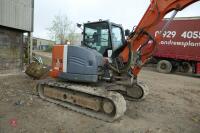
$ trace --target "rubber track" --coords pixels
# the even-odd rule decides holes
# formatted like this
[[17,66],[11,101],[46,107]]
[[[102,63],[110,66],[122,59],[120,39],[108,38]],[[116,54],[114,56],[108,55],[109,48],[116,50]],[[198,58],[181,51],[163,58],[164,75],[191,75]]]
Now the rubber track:
[[[99,87],[94,87],[83,85],[78,85],[80,84],[58,82],[54,80],[43,80],[38,83],[37,87],[38,93],[39,91],[39,96],[43,99],[48,101],[62,106],[82,114],[102,120],[108,122],[113,122],[113,121],[118,119],[123,116],[126,110],[126,102],[123,96],[120,94],[116,92],[110,91],[106,91],[106,90]],[[44,85],[53,87],[57,87],[67,89],[73,90],[75,91],[84,93],[99,97],[105,98],[110,100],[114,103],[115,107],[115,114],[110,115],[100,112],[96,112],[92,110],[80,107],[81,106],[74,105],[70,103],[64,102],[59,100],[55,100],[44,96],[43,93],[43,87]]]

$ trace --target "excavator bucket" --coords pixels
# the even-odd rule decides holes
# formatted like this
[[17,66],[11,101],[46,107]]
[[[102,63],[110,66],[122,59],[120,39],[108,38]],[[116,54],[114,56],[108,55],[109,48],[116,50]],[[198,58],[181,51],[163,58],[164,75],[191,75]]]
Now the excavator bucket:
[[46,66],[40,63],[36,62],[32,62],[31,65],[30,63],[26,69],[25,73],[31,77],[37,79],[41,79],[47,77],[49,73],[49,68]]

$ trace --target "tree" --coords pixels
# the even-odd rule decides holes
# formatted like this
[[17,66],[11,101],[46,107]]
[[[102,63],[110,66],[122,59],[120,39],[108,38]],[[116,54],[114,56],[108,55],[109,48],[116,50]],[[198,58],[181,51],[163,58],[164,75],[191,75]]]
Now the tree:
[[56,15],[53,20],[52,23],[51,27],[50,27],[47,29],[49,32],[50,37],[57,42],[61,43],[62,44],[63,44],[67,41],[65,40],[72,41],[73,37],[70,36],[76,32],[76,28],[74,23],[65,15],[64,16],[58,15]]

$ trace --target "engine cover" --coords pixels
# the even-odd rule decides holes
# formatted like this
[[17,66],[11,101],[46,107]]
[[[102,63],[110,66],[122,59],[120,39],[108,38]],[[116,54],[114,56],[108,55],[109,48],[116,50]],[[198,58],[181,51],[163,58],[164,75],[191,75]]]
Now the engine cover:
[[97,82],[98,80],[98,70],[103,64],[103,56],[99,53],[96,51],[92,49],[80,46],[66,45],[64,46],[63,57],[63,71],[57,77],[66,80],[68,80],[78,82]]

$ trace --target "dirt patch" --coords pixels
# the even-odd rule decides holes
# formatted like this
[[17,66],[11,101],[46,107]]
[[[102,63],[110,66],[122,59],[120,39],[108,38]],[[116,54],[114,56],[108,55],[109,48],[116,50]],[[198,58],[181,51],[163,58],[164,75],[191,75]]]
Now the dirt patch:
[[150,93],[144,101],[138,102],[128,102],[127,107],[127,111],[124,117],[113,123],[108,123],[88,117],[48,102],[42,100],[36,95],[34,87],[36,83],[36,81],[23,74],[0,76],[0,133],[77,133],[100,133],[104,132],[109,133],[199,133],[200,129],[200,99],[199,101],[200,93],[200,85],[199,78],[189,77],[188,76],[161,74],[147,70],[143,70],[138,78],[142,80],[150,87]]

